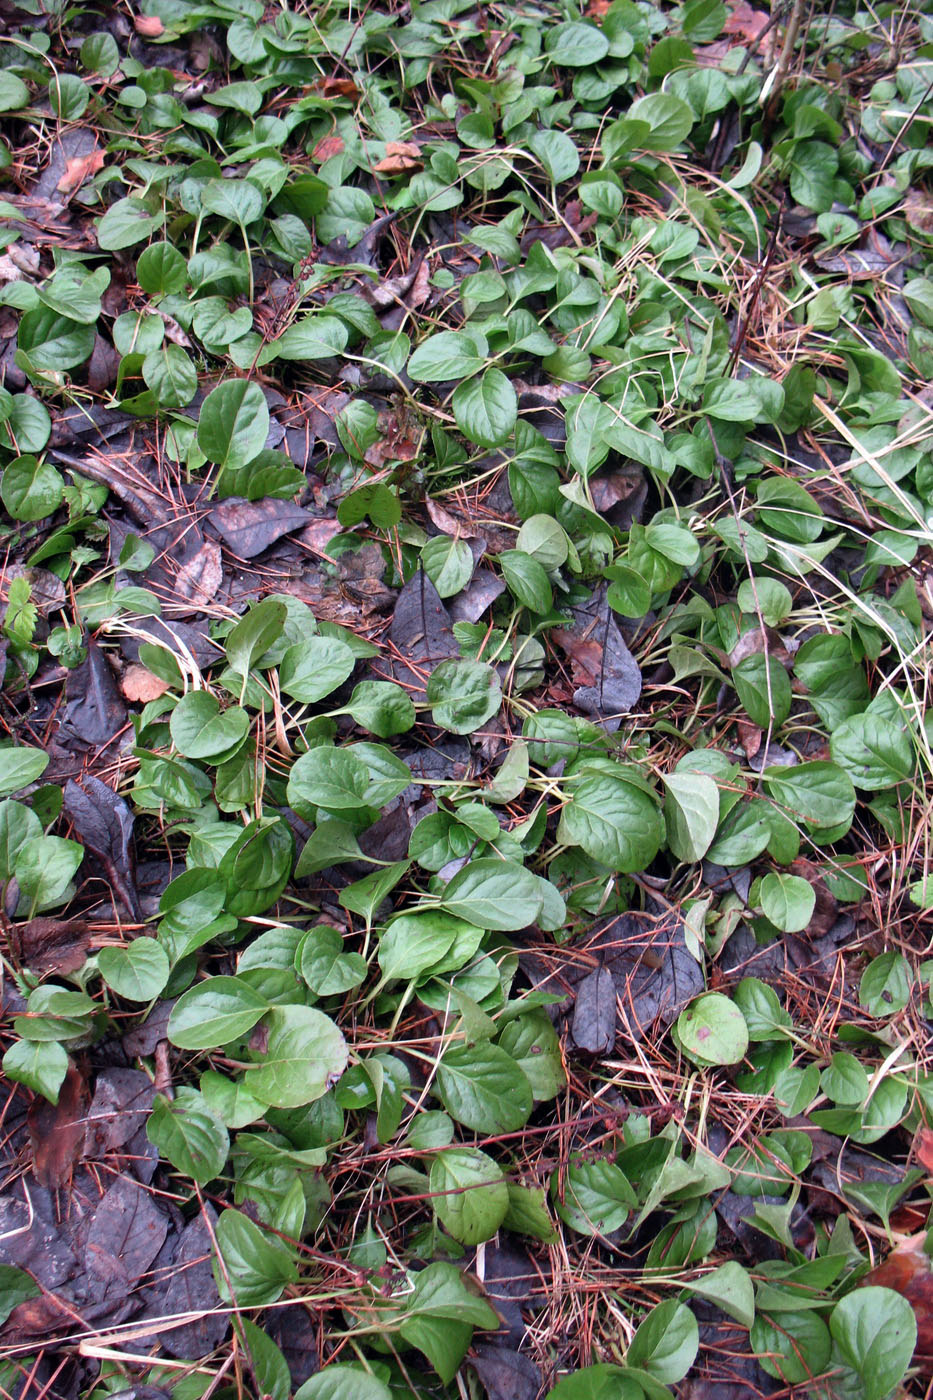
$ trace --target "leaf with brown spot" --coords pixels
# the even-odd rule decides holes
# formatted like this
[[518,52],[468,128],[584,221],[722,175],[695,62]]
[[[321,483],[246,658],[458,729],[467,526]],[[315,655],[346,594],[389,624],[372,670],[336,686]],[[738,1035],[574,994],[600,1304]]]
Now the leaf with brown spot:
[[100,148],[95,148],[86,155],[73,157],[66,160],[65,172],[57,186],[59,192],[70,196],[103,167],[105,159],[104,153]]

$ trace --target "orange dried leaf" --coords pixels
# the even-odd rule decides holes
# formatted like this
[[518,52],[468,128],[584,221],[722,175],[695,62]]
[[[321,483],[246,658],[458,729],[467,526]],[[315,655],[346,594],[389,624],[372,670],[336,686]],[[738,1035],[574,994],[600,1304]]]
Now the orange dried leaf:
[[354,82],[349,79],[328,76],[316,80],[311,86],[324,98],[347,97],[356,98],[360,97],[360,91]]
[[332,157],[340,154],[344,149],[344,140],[338,135],[333,135],[321,139],[313,149],[312,158],[319,162],[323,162]]
[[161,36],[165,31],[165,27],[159,17],[139,15],[134,18],[134,27],[139,34],[146,38],[155,38]]
[[386,146],[386,156],[376,163],[373,168],[377,173],[392,174],[400,173],[419,167],[422,163],[422,155],[420,147],[416,143],[389,141]]
[[103,151],[96,147],[91,152],[83,156],[73,157],[66,160],[65,171],[57,187],[58,192],[70,194],[79,189],[83,184],[103,167],[105,159]]
[[132,702],[147,703],[160,697],[169,689],[168,684],[160,679],[140,664],[132,664],[126,670],[121,681],[121,689],[124,697]]

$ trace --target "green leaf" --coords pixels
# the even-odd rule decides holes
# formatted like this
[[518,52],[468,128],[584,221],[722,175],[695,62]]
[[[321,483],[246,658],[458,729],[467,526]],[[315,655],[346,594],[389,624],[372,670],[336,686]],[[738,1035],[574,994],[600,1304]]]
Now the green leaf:
[[474,564],[472,552],[465,540],[440,534],[426,543],[421,552],[422,566],[434,585],[441,598],[449,597],[461,591],[469,582],[473,574]]
[[0,112],[18,111],[29,104],[29,93],[27,87],[21,80],[8,70],[0,70]]
[[214,1260],[214,1276],[222,1301],[235,1301],[239,1307],[266,1306],[276,1301],[286,1285],[297,1280],[297,1269],[292,1252],[282,1240],[261,1228],[239,1210],[227,1209],[222,1212],[216,1226],[216,1243],[223,1262],[223,1269]]
[[638,1327],[626,1354],[626,1365],[641,1368],[663,1384],[675,1384],[686,1376],[693,1364],[699,1347],[699,1335],[696,1321],[689,1307],[673,1298],[656,1306]]
[[326,925],[322,925],[307,931],[296,954],[296,965],[301,976],[317,996],[337,995],[353,989],[365,979],[368,969],[365,959],[357,952],[345,952],[342,937],[338,930]]
[[904,1009],[909,1004],[913,982],[909,964],[901,954],[889,951],[874,958],[862,975],[859,990],[859,1002],[874,1017],[888,1016]]
[[170,970],[169,959],[163,948],[153,938],[139,937],[122,947],[104,947],[99,951],[97,961],[99,970],[104,980],[112,990],[125,999],[138,1002],[147,1002],[158,996],[168,981]]
[[741,1011],[729,998],[719,993],[707,993],[697,999],[680,1014],[677,1023],[677,1035],[684,1052],[696,1063],[703,1066],[736,1064],[743,1058],[748,1048],[749,1040],[748,1028]]
[[498,1043],[517,1063],[528,1079],[536,1102],[546,1101],[556,1096],[566,1086],[566,1075],[563,1065],[559,1038],[546,1012],[542,1009],[528,1011],[508,1022],[500,1034]]
[[657,92],[636,100],[628,112],[627,120],[646,124],[647,132],[637,138],[636,144],[643,150],[662,152],[672,151],[682,142],[692,129],[694,122],[692,110],[686,101],[663,92]]
[[147,1136],[165,1160],[169,1161],[176,1169],[204,1186],[222,1172],[229,1152],[229,1136],[225,1125],[209,1108],[202,1095],[192,1088],[179,1087],[172,1100],[157,1093],[147,1123]]
[[[576,146],[570,137],[562,132],[551,129],[545,129],[532,132],[527,139],[527,147],[540,162],[552,183],[556,184],[570,179],[579,171],[580,159]],[[585,25],[557,26],[564,29],[569,27],[588,30],[603,38],[599,31]]]
[[504,1228],[550,1244],[557,1243],[559,1237],[546,1206],[546,1192],[541,1188],[519,1186],[510,1182],[508,1186],[509,1198],[509,1207],[503,1222]]
[[597,63],[609,53],[609,40],[599,27],[580,21],[569,21],[548,29],[545,38],[545,49],[554,64],[566,67],[581,67]]
[[390,921],[380,939],[378,954],[379,965],[386,980],[417,978],[440,963],[459,937],[476,927],[465,920],[438,909],[416,910],[400,914]]
[[473,1325],[487,1329],[498,1327],[499,1319],[489,1304],[469,1291],[460,1273],[453,1265],[436,1261],[416,1275],[414,1288],[406,1300],[405,1314],[399,1330],[404,1341],[419,1348],[426,1355],[446,1385],[453,1380],[469,1344]]
[[365,762],[353,754],[330,745],[319,745],[300,756],[293,766],[289,776],[287,793],[289,804],[301,801],[323,807],[330,812],[363,807],[369,784],[369,773]]
[[165,221],[164,211],[151,212],[147,205],[137,198],[129,197],[118,200],[109,208],[98,223],[97,232],[98,244],[102,251],[118,251],[135,245],[149,238],[162,227]]
[[264,201],[260,190],[249,180],[223,178],[210,180],[204,185],[200,196],[202,209],[239,225],[250,224],[262,216]]
[[802,819],[817,828],[822,827],[834,828],[851,823],[855,805],[855,794],[851,779],[845,771],[835,763],[815,759],[790,768],[768,767],[763,772],[766,791],[786,810],[791,819]]
[[345,348],[349,339],[349,330],[345,323],[337,317],[321,313],[315,313],[295,322],[285,330],[279,338],[268,345],[258,361],[261,365],[272,359],[302,362],[311,362],[334,357]]
[[906,1298],[886,1287],[869,1286],[855,1289],[840,1300],[830,1316],[830,1331],[843,1359],[858,1374],[862,1387],[861,1400],[883,1400],[901,1381],[911,1361],[917,1340],[917,1320],[913,1309]]
[[434,722],[451,733],[466,734],[475,732],[498,712],[502,696],[500,679],[494,667],[478,661],[450,659],[437,664],[428,679],[426,693]]
[[456,379],[460,380],[482,369],[486,360],[485,352],[481,353],[472,337],[461,331],[443,331],[429,337],[416,348],[409,360],[408,373],[417,382],[439,382]]
[[224,646],[228,663],[237,674],[246,677],[253,666],[281,635],[287,615],[287,607],[283,602],[272,599],[266,599],[253,605],[235,625],[225,639]]
[[14,1308],[23,1302],[41,1295],[41,1290],[34,1280],[22,1269],[5,1264],[0,1266],[0,1325],[6,1322]]
[[11,516],[26,523],[44,519],[58,509],[63,499],[64,483],[58,471],[49,462],[39,462],[35,456],[26,454],[17,458],[4,469],[0,483],[0,498]]
[[339,1363],[327,1365],[299,1387],[293,1400],[392,1400],[392,1391],[385,1383],[372,1374],[355,1365]]
[[475,376],[458,386],[453,395],[452,406],[457,425],[469,440],[482,446],[493,447],[501,445],[508,440],[517,419],[517,398],[511,382],[501,370],[491,366],[480,376]]
[[776,927],[784,932],[800,932],[808,926],[813,915],[816,899],[814,887],[804,878],[783,873],[770,873],[761,880],[759,899],[764,914]]
[[453,1047],[446,1052],[438,1068],[437,1083],[439,1095],[447,1110],[454,1119],[477,1133],[490,1134],[516,1131],[527,1122],[533,1107],[533,1093],[529,1081],[511,1056],[497,1046],[486,1041],[474,1046]]
[[286,1108],[300,1107],[321,1097],[347,1066],[348,1049],[342,1033],[331,1019],[317,1009],[301,1006],[281,1006],[269,1012],[266,1022],[267,1039],[265,1050],[250,1052],[259,1064],[245,1072],[244,1085],[250,1094],[273,1107]]
[[878,791],[891,787],[913,775],[916,761],[913,745],[905,725],[883,716],[871,713],[862,713],[848,718],[835,728],[830,737],[830,750],[833,760],[847,772],[856,786],[866,791]]
[[20,847],[15,860],[14,873],[20,889],[20,909],[26,912],[48,908],[65,897],[72,879],[83,859],[84,851],[77,842],[54,836],[42,836],[29,839]]
[[239,706],[231,706],[222,711],[216,697],[207,690],[190,691],[180,699],[172,713],[169,726],[172,739],[179,753],[190,759],[210,760],[225,755],[244,740],[251,724],[248,713]]
[[762,652],[755,652],[741,660],[732,670],[732,679],[737,694],[750,719],[761,728],[766,729],[772,724],[777,727],[783,724],[790,714],[792,695],[789,677],[783,665],[773,657]]
[[236,1325],[249,1356],[251,1367],[259,1392],[270,1400],[289,1400],[292,1390],[292,1381],[287,1361],[281,1350],[262,1328],[244,1316],[239,1319]]
[[77,121],[84,114],[91,96],[90,89],[77,75],[66,73],[57,73],[49,82],[47,88],[49,104],[54,115],[64,122]]
[[206,398],[201,408],[197,433],[198,446],[207,458],[221,468],[238,468],[246,465],[263,449],[269,430],[270,416],[264,395],[258,385],[243,379],[231,379],[217,386]]
[[167,1029],[168,1039],[179,1048],[193,1050],[218,1048],[247,1034],[269,1009],[269,1001],[244,981],[235,977],[219,976],[206,979],[183,993],[172,1010]]
[[521,550],[506,550],[498,556],[505,580],[516,601],[533,612],[541,614],[549,612],[553,605],[553,591],[547,572],[540,562]]
[[17,338],[18,349],[27,357],[29,366],[38,370],[56,373],[82,365],[89,357],[94,347],[95,327],[62,315],[59,311],[41,304],[33,310],[27,311],[21,318]]
[[542,904],[542,895],[537,877],[515,862],[489,858],[481,858],[471,861],[455,874],[444,889],[442,903],[444,909],[471,924],[484,929],[509,932],[524,928],[537,919]]
[[687,1285],[692,1292],[712,1302],[746,1328],[750,1328],[755,1318],[754,1284],[746,1268],[736,1261],[732,1260]]
[[662,823],[656,803],[641,787],[601,772],[587,775],[573,785],[570,802],[562,809],[557,839],[568,844],[577,845],[596,860],[616,871],[637,872],[649,865],[661,847]]
[[57,1040],[45,1041],[17,1040],[6,1050],[2,1062],[3,1072],[9,1079],[22,1084],[45,1097],[53,1104],[57,1104],[60,1089],[68,1069],[68,1056],[66,1050]]
[[357,684],[345,709],[358,725],[381,738],[386,738],[407,732],[414,726],[416,715],[414,704],[409,695],[402,687],[392,682],[366,680]]
[[477,1149],[460,1148],[439,1152],[431,1163],[429,1180],[433,1207],[440,1221],[454,1238],[467,1245],[474,1245],[493,1237],[503,1223],[509,1207],[509,1191],[504,1175],[492,1158]]
[[38,780],[49,764],[49,754],[42,750],[25,746],[7,746],[0,749],[0,798],[4,798],[23,789]]
[[759,1312],[751,1328],[750,1337],[751,1344],[760,1364],[767,1374],[790,1385],[803,1385],[824,1373],[829,1362],[832,1348],[830,1334],[823,1320],[813,1310],[797,1311],[787,1310],[768,1317]]
[[669,848],[678,860],[691,864],[702,859],[715,836],[720,814],[719,790],[713,779],[705,774],[679,772],[664,776],[666,792],[664,812]]
[[315,703],[333,692],[351,675],[356,663],[356,657],[349,646],[338,638],[312,635],[287,650],[278,670],[281,689],[292,698],[304,704]]
[[622,1170],[615,1164],[604,1160],[588,1161],[582,1158],[571,1158],[563,1178],[563,1198],[559,1194],[561,1184],[559,1172],[553,1174],[551,1186],[552,1200],[561,1219],[574,1230],[585,1235],[609,1235],[624,1226],[637,1203],[632,1187]]

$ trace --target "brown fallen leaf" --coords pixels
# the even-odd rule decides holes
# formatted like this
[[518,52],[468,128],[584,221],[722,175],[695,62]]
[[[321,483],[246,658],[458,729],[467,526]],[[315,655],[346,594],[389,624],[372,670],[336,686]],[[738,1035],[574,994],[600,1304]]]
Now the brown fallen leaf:
[[603,648],[597,641],[578,638],[569,629],[557,628],[552,631],[551,636],[565,652],[570,659],[574,683],[579,686],[592,686],[599,678],[603,660]]
[[66,160],[65,172],[57,187],[58,191],[67,195],[71,194],[80,188],[83,184],[103,167],[105,160],[104,152],[97,147],[85,155],[72,157]]
[[756,757],[760,749],[762,740],[762,731],[758,726],[743,720],[738,720],[738,726],[739,738],[746,756],[750,760]]
[[59,920],[44,916],[38,916],[30,920],[10,926],[7,933],[12,953],[19,963],[37,973],[68,973],[80,969],[86,960],[91,938],[87,925],[81,920]]
[[89,1097],[86,1079],[74,1064],[70,1064],[60,1090],[57,1104],[53,1105],[43,1098],[35,1097],[27,1113],[27,1126],[32,1154],[32,1166],[37,1183],[52,1190],[66,1185],[71,1179],[75,1164],[81,1157],[85,1134],[85,1118]]
[[165,32],[165,27],[160,17],[139,15],[134,17],[134,27],[141,36],[147,38],[157,38]]
[[732,6],[732,11],[723,25],[723,32],[751,42],[757,40],[770,21],[768,14],[754,9],[744,0],[738,0]]
[[320,140],[315,146],[312,153],[312,158],[319,162],[323,162],[332,157],[340,154],[344,149],[344,139],[338,135],[331,135]]
[[352,80],[330,76],[326,76],[315,80],[311,87],[320,95],[326,98],[345,97],[356,98],[360,96],[360,90]]
[[905,219],[909,225],[924,232],[933,232],[933,196],[924,189],[915,187],[910,189],[905,195],[903,203]]
[[915,1153],[918,1163],[933,1177],[933,1132],[924,1127],[920,1129],[915,1147]]
[[420,146],[415,143],[389,141],[386,146],[386,155],[373,166],[375,172],[383,174],[397,174],[420,167],[423,163],[423,158]]
[[220,546],[212,541],[205,541],[192,558],[186,560],[179,568],[175,583],[175,591],[177,596],[189,601],[194,607],[206,607],[212,602],[222,583],[223,574]]

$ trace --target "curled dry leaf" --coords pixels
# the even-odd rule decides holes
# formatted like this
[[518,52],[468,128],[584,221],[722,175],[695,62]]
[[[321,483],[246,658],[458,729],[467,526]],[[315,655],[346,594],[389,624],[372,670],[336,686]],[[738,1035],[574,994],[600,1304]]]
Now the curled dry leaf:
[[103,167],[105,159],[103,150],[96,147],[86,155],[73,157],[66,160],[65,172],[57,186],[58,191],[67,195],[73,193]]
[[320,140],[315,146],[312,153],[312,158],[321,163],[343,152],[344,148],[343,138],[338,135],[331,135]]
[[169,689],[168,685],[139,663],[128,666],[121,679],[120,687],[125,698],[131,702],[144,704],[157,699]]
[[144,38],[158,38],[165,32],[165,26],[159,17],[152,15],[136,15],[134,19],[134,26],[137,32]]
[[386,156],[376,162],[373,168],[377,173],[388,174],[396,174],[417,168],[424,162],[420,148],[416,143],[389,141],[386,146]]
[[55,1105],[40,1097],[34,1098],[27,1115],[27,1125],[32,1155],[33,1172],[38,1184],[55,1190],[69,1183],[75,1165],[82,1155],[85,1136],[85,1118],[89,1097],[86,1079],[75,1065],[70,1064]]

